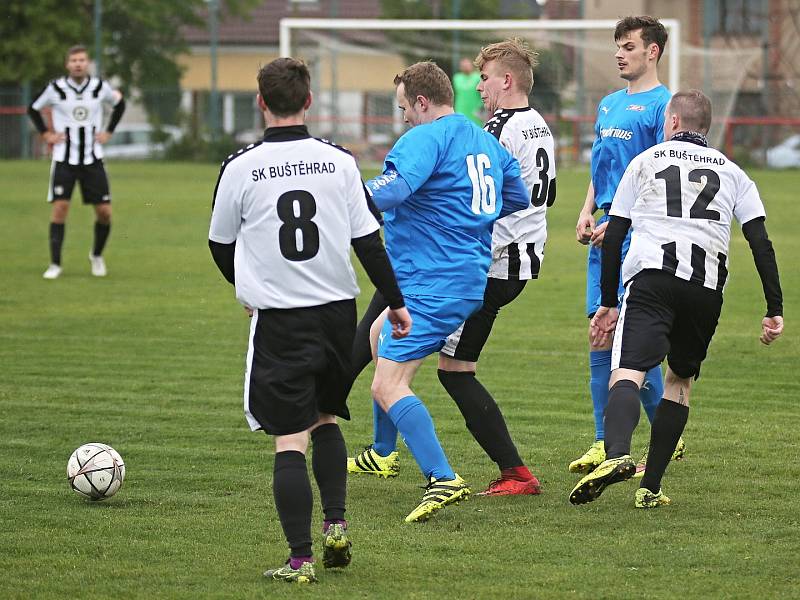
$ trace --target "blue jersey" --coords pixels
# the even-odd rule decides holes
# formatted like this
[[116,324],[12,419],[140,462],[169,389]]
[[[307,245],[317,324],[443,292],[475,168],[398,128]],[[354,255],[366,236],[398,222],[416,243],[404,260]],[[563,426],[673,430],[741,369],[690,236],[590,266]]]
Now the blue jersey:
[[411,193],[405,200],[384,212],[385,244],[403,294],[468,299],[482,299],[491,258],[491,235],[493,223],[501,213],[503,181],[521,180],[518,162],[494,137],[460,114],[452,114],[410,129],[397,141],[385,160],[385,172],[396,171],[409,186]]
[[628,94],[626,89],[620,90],[607,96],[599,103],[595,125],[595,140],[592,148],[591,175],[595,196],[595,204],[599,208],[607,211],[610,207],[618,185],[628,165],[634,157],[656,144],[663,142],[664,112],[672,94],[665,86],[661,85],[648,91],[632,94]]

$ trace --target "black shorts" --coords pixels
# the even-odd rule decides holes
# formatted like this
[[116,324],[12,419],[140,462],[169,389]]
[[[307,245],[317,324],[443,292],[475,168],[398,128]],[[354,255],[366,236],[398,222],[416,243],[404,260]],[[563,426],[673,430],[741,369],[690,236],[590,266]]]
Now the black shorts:
[[471,316],[454,332],[448,337],[445,345],[440,352],[445,355],[465,362],[477,362],[484,346],[488,339],[500,308],[509,304],[521,294],[528,280],[509,280],[489,278],[485,289],[482,307]]
[[670,369],[680,378],[697,377],[718,323],[723,301],[722,293],[676,277],[658,270],[644,270],[627,284],[613,342],[611,367],[647,371],[663,362],[666,356]]
[[53,162],[51,169],[51,178],[47,201],[62,200],[70,200],[77,180],[80,184],[81,192],[84,204],[94,204],[109,203],[111,199],[108,179],[101,159],[89,165],[73,165],[63,162]]
[[255,312],[251,325],[245,381],[245,411],[252,430],[261,429],[272,435],[286,435],[304,431],[318,421],[321,412],[350,419],[346,401],[352,384],[350,360],[356,322],[356,305],[354,300],[345,300],[318,306],[305,308],[260,310]]

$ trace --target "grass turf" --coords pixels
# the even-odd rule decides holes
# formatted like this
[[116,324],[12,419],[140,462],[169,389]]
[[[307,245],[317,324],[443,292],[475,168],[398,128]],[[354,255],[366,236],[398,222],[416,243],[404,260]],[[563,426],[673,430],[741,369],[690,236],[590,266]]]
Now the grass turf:
[[[46,282],[48,209],[44,201],[48,162],[0,162],[4,192],[0,246],[0,478],[6,486],[0,502],[0,597],[244,598],[277,597],[427,598],[449,594],[463,598],[583,598],[800,596],[796,564],[800,544],[798,506],[800,472],[798,382],[792,373],[800,350],[793,323],[798,296],[797,172],[753,172],[769,212],[768,226],[781,265],[788,327],[785,337],[768,349],[756,341],[765,304],[747,245],[738,231],[733,234],[729,285],[718,331],[693,394],[685,461],[671,464],[663,485],[674,506],[649,512],[633,509],[634,482],[613,486],[594,504],[573,508],[566,499],[576,479],[565,467],[593,441],[583,304],[585,249],[574,242],[574,224],[587,182],[586,171],[560,171],[558,200],[549,213],[549,241],[541,279],[502,312],[480,363],[480,378],[498,399],[523,457],[543,482],[542,496],[521,498],[476,498],[445,510],[427,524],[405,525],[401,520],[420,499],[422,478],[404,447],[400,478],[388,481],[359,476],[350,479],[348,515],[354,547],[354,563],[342,573],[317,571],[322,583],[305,589],[261,580],[260,572],[283,562],[287,553],[271,495],[272,443],[264,435],[248,433],[240,404],[248,321],[210,259],[205,242],[216,167],[190,164],[111,163],[109,169],[114,199],[114,224],[106,255],[110,276],[100,280],[89,275],[92,211],[75,200],[67,226],[62,278]],[[433,359],[428,359],[414,386],[430,409],[452,464],[478,491],[496,472],[467,432],[457,410],[437,382]],[[127,480],[117,496],[103,503],[86,503],[69,490],[64,471],[71,450],[91,440],[112,444],[127,461]],[[349,403],[355,419],[342,427],[351,452],[370,441],[369,368],[358,381]],[[645,445],[648,431],[643,416],[634,447]],[[363,283],[362,309],[371,290]],[[322,518],[316,506],[314,532]]]

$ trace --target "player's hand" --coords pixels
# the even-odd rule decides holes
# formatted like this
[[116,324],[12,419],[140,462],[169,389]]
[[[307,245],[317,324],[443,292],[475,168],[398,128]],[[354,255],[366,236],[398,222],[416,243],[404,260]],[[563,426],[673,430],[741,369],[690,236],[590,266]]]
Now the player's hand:
[[62,132],[48,131],[41,135],[45,142],[49,145],[54,145],[63,142],[66,138],[65,134]]
[[600,225],[595,228],[592,232],[589,244],[594,247],[601,248],[603,243],[604,235],[608,225],[609,220]]
[[392,325],[392,337],[395,339],[399,339],[405,337],[410,333],[412,325],[412,319],[408,311],[404,306],[398,309],[389,309],[387,313],[387,318]]
[[254,310],[250,307],[246,305],[243,305],[243,307],[248,316],[248,317],[252,317],[254,313]]
[[764,345],[769,345],[781,335],[783,330],[783,318],[780,316],[775,316],[773,317],[765,317],[762,321],[762,333],[759,339]]
[[111,139],[112,133],[107,131],[103,131],[95,134],[95,141],[101,144],[105,144]]
[[605,346],[615,329],[619,314],[617,307],[611,308],[600,306],[591,321],[590,326],[590,340],[593,346]]
[[593,215],[589,213],[581,212],[576,226],[576,233],[577,241],[586,246],[590,241],[595,225],[595,221]]

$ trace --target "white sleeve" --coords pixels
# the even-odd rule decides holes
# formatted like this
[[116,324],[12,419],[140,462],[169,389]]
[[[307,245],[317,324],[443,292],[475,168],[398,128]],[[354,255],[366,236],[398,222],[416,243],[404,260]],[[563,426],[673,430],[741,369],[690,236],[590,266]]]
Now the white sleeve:
[[734,215],[741,225],[753,219],[766,216],[765,210],[756,186],[754,182],[742,171],[737,179],[738,187],[738,191],[733,209]]
[[51,81],[45,88],[37,98],[31,104],[32,108],[38,111],[42,110],[42,109],[55,103],[58,97]]
[[100,92],[99,97],[101,101],[112,105],[116,105],[119,101],[122,96],[119,92],[115,91],[108,82],[104,80],[102,84]]
[[359,238],[379,230],[379,224],[369,209],[367,203],[367,191],[360,177],[360,173],[354,163],[352,169],[348,169],[347,194],[347,199],[351,233],[351,239]]
[[209,239],[218,243],[229,244],[236,241],[241,226],[242,204],[242,192],[241,185],[234,174],[232,169],[223,166],[214,195],[214,201],[209,232]]
[[639,161],[635,160],[628,165],[615,193],[609,213],[612,216],[618,216],[630,219],[633,206],[637,198],[636,184],[635,179],[635,167],[639,165]]

